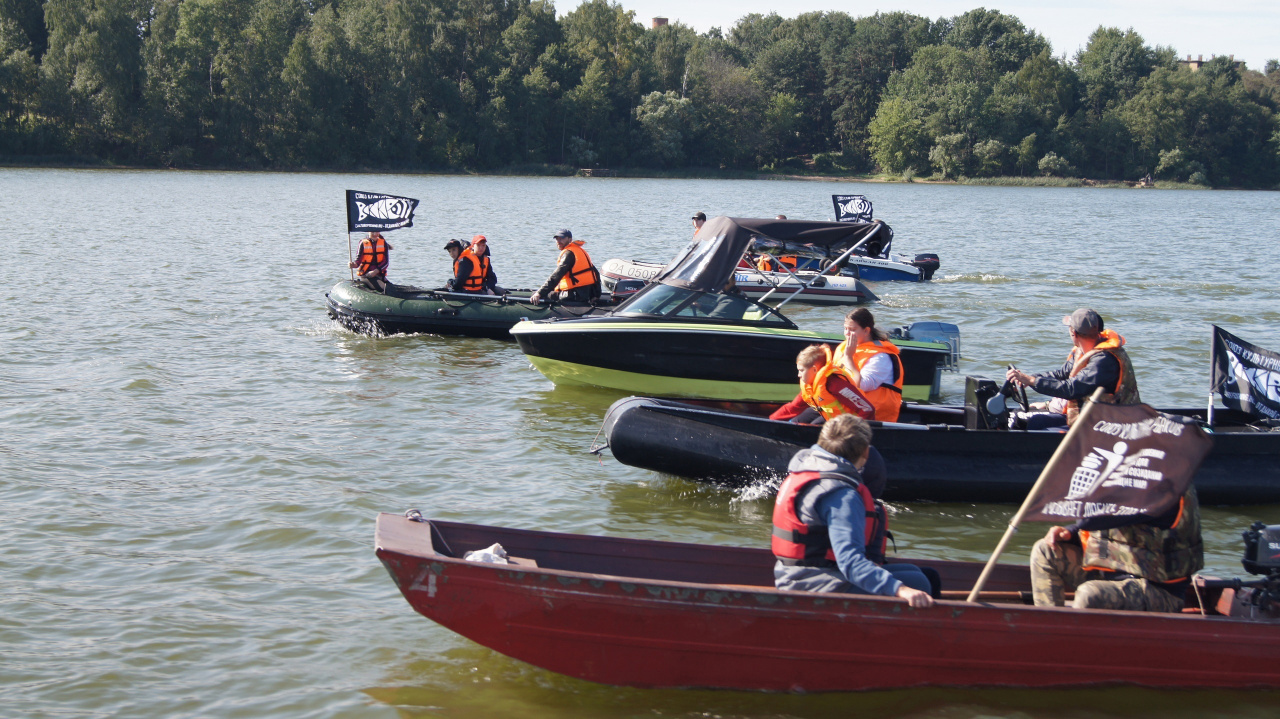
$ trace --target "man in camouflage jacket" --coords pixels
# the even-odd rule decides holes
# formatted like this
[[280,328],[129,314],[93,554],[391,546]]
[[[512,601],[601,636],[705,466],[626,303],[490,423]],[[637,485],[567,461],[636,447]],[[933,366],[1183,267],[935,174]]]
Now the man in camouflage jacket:
[[1068,527],[1054,526],[1033,547],[1030,563],[1033,598],[1036,606],[1064,606],[1064,591],[1076,590],[1072,607],[1164,612],[1177,612],[1183,609],[1189,578],[1204,566],[1197,496],[1193,486],[1170,510],[1159,516],[1138,515],[1085,519]]

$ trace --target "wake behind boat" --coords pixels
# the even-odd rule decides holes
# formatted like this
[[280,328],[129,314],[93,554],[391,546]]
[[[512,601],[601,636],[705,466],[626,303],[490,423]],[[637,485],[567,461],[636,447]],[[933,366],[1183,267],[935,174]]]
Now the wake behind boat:
[[[1156,687],[1274,688],[1280,681],[1280,668],[1272,659],[1280,632],[1271,603],[1276,577],[1254,581],[1263,589],[1224,588],[1210,579],[1186,590],[1186,610],[1181,614],[1029,606],[1030,575],[1026,565],[996,564],[977,603],[958,601],[974,585],[982,564],[898,558],[939,572],[944,597],[928,609],[913,609],[900,599],[880,596],[776,590],[773,585],[774,554],[769,550],[521,530],[430,520],[413,511],[404,516],[383,513],[377,518],[376,553],[411,606],[422,615],[490,649],[553,672],[600,683],[638,687],[703,688],[791,692],[874,690],[926,686],[1072,687],[1125,684]],[[513,564],[491,564],[464,560],[465,553],[500,543]],[[1062,658],[1076,655],[1086,640],[1089,659],[1064,665]]]

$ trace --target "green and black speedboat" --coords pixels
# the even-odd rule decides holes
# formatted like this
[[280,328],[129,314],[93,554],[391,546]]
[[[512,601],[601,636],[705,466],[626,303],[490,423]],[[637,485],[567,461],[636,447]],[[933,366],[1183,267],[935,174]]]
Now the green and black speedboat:
[[[829,242],[843,234],[867,230],[847,223],[766,220],[719,217],[707,222],[691,244],[648,285],[610,312],[584,318],[551,318],[518,323],[510,331],[533,366],[555,383],[598,386],[637,394],[731,400],[788,401],[796,395],[795,357],[805,347],[814,343],[839,344],[842,335],[801,330],[778,310],[736,293],[723,291],[741,258],[757,238],[804,242]],[[954,368],[959,355],[959,331],[954,325],[930,322],[916,324],[893,340],[899,348],[904,372],[903,397],[924,401],[938,393],[941,371]]]
[[455,335],[511,340],[509,330],[520,321],[556,318],[577,318],[605,311],[590,305],[532,304],[529,300],[533,290],[513,290],[503,295],[482,295],[452,292],[444,289],[426,289],[405,285],[391,285],[386,294],[373,291],[356,281],[341,281],[326,296],[329,316],[352,331],[376,336],[407,333]]

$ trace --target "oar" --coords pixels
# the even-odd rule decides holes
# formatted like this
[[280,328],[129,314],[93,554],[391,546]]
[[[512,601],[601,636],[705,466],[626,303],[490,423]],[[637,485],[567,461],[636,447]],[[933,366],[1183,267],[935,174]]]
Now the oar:
[[1104,392],[1103,388],[1099,387],[1095,390],[1069,430],[1063,437],[1049,461],[1045,466],[1018,511],[1010,521],[1008,527],[977,580],[966,601],[975,602],[995,565],[1034,499],[1038,497],[1040,489],[1050,475],[1078,431],[1087,425],[1088,416]]

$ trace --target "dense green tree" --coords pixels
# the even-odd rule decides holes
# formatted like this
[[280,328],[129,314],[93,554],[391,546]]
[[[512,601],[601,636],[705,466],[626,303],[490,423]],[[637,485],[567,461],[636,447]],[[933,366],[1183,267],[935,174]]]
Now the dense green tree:
[[1039,34],[1028,30],[1017,18],[997,11],[980,8],[965,13],[955,18],[945,36],[945,43],[963,49],[986,48],[997,72],[1011,72],[1020,69],[1028,59],[1041,54],[1048,55],[1050,47],[1047,41]]

